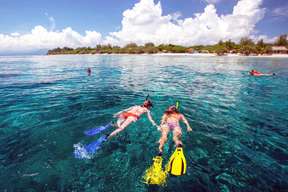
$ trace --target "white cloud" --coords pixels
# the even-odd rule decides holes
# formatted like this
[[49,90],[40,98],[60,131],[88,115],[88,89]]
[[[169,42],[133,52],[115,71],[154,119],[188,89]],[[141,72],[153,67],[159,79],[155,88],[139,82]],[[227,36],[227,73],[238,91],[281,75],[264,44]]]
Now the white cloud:
[[272,10],[272,15],[277,17],[281,16],[279,17],[288,17],[288,5],[287,5],[283,7],[274,8],[276,9]]
[[50,30],[40,25],[33,28],[30,33],[22,34],[17,33],[9,34],[0,34],[0,52],[13,51],[27,51],[41,49],[48,49],[65,46],[70,47],[94,46],[100,43],[108,43],[122,45],[132,42],[143,44],[147,42],[152,42],[156,44],[169,43],[184,45],[207,44],[217,43],[220,40],[226,40],[230,39],[236,41],[245,36],[257,35],[255,28],[256,23],[263,18],[265,10],[261,8],[262,0],[239,0],[233,9],[232,13],[224,15],[219,15],[214,5],[212,4],[207,5],[203,12],[194,14],[192,17],[182,19],[180,12],[164,15],[162,9],[160,2],[155,3],[154,0],[141,0],[130,9],[124,11],[120,29],[103,38],[101,34],[95,31],[87,31],[82,35],[68,27],[55,32],[55,19],[47,14],[45,14],[48,18],[50,22]]
[[196,13],[193,17],[182,19],[177,19],[177,22],[173,22],[173,18],[176,19],[171,15],[162,15],[162,10],[160,2],[155,4],[153,0],[141,0],[140,2],[134,5],[134,7],[123,12],[122,29],[119,31],[111,33],[109,38],[113,43],[117,42],[122,45],[131,42],[139,43],[142,44],[146,42],[153,42],[157,44],[164,43],[171,43],[184,45],[203,44],[208,44],[215,43],[221,39],[230,39],[237,41],[242,37],[251,35],[254,31],[256,23],[264,17],[265,10],[261,8],[262,0],[239,0],[237,4],[235,5],[231,14],[223,15],[218,15],[215,6],[212,4],[207,5],[203,13]]
[[172,14],[171,15],[171,20],[173,21],[177,21],[182,15],[182,13],[178,11],[179,12],[176,12]]
[[48,18],[50,25],[50,31],[53,31],[54,30],[56,26],[56,22],[53,16],[48,16],[50,15],[46,12],[44,13],[47,18]]
[[19,36],[20,34],[21,33],[13,32],[15,33],[11,33],[10,35],[16,37],[14,36]]
[[66,28],[61,31],[49,31],[44,27],[39,25],[33,28],[31,32],[26,34],[12,34],[10,35],[0,34],[0,52],[19,51],[30,51],[42,49],[49,49],[59,47],[63,47],[65,46],[70,47],[93,46],[93,47],[97,44],[101,42],[101,34],[97,32],[93,31],[86,31],[84,36],[75,31],[70,27]]
[[56,27],[56,23],[54,17],[51,16],[47,19],[49,19],[51,27],[50,28],[50,29],[52,32],[55,28]]
[[223,0],[204,0],[206,3],[211,4],[215,4],[220,2],[221,1]]
[[250,38],[251,38],[256,42],[262,39],[264,42],[269,43],[274,43],[278,37],[269,37],[266,35],[251,35]]

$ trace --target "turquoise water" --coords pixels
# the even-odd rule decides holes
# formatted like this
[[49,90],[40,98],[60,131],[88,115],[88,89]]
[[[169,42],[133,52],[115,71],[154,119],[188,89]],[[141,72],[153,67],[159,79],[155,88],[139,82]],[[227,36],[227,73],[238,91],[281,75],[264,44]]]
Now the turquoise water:
[[[127,192],[144,191],[288,191],[288,59],[282,58],[208,57],[192,56],[124,56],[104,56],[48,56],[0,57],[0,191],[123,191]],[[141,104],[148,93],[154,101],[153,116],[158,123],[165,108],[177,100],[181,100],[181,110],[187,117],[194,131],[188,134],[183,124],[183,143],[188,165],[187,174],[181,178],[169,177],[165,187],[156,187],[148,186],[142,182],[143,173],[151,165],[153,156],[157,154],[157,141],[160,135],[156,128],[151,126],[145,116],[103,146],[92,160],[81,160],[73,158],[73,145],[79,142],[86,144],[98,139],[101,134],[93,137],[84,136],[83,131],[109,122],[113,113],[135,104]],[[257,78],[248,76],[247,73],[252,67],[264,72],[276,72],[278,76]],[[164,160],[165,164],[174,149],[171,134],[164,150]],[[87,77],[86,68],[92,67],[92,75]],[[109,133],[111,129],[103,132]]]

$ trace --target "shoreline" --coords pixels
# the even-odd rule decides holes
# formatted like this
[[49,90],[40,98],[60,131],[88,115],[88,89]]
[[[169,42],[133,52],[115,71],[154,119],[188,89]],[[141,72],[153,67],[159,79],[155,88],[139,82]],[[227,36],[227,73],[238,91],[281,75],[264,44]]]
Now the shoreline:
[[[117,56],[126,56],[135,55],[140,56],[138,55],[149,56],[147,55],[152,56],[195,56],[214,57],[255,57],[262,58],[260,57],[269,58],[288,58],[288,54],[281,54],[263,55],[251,55],[245,56],[247,55],[233,54],[229,54],[221,56],[211,53],[164,53],[146,54],[126,54],[128,53],[120,54],[101,54],[97,53],[99,54],[64,54],[46,55],[47,56],[65,56],[70,55],[74,56],[87,55],[93,56],[93,55],[97,56],[101,56],[103,55],[108,56],[106,55]],[[43,55],[38,55],[41,56]]]
[[249,56],[237,54],[228,54],[221,56],[215,55],[217,54],[207,53],[164,53],[144,54],[126,54],[128,53],[118,54],[113,53],[111,54],[102,54],[96,53],[98,54],[64,54],[38,55],[10,55],[4,56],[6,55],[0,55],[0,59],[2,57],[18,57],[37,56],[83,56],[94,56],[92,55],[99,56],[105,56],[109,55],[114,56],[138,56],[183,56],[188,57],[186,56],[205,57],[246,57],[265,58],[288,58],[288,54],[282,54],[262,55],[249,55]]

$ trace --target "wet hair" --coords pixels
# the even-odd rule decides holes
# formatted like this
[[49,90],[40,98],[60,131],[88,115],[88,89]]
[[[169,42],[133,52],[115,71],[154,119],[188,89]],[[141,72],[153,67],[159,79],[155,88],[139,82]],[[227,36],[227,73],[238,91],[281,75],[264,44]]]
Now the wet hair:
[[171,105],[173,106],[169,106],[165,112],[163,113],[167,115],[176,114],[180,114],[180,113],[177,109],[175,105]]
[[255,75],[253,74],[257,71],[254,69],[253,69],[249,72],[250,74],[251,75]]
[[149,109],[149,108],[153,107],[153,105],[152,101],[148,100],[145,100],[142,106]]

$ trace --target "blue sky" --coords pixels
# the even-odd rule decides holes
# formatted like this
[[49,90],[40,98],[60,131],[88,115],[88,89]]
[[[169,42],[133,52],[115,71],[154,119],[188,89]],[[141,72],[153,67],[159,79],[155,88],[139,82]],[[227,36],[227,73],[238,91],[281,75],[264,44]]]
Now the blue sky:
[[[107,0],[103,1],[89,0],[78,1],[64,0],[51,0],[47,1],[41,0],[31,0],[27,1],[13,0],[0,0],[0,12],[1,16],[0,23],[0,34],[9,34],[14,33],[25,34],[30,33],[35,26],[40,25],[51,31],[51,25],[55,25],[52,30],[59,31],[69,27],[83,36],[86,30],[99,32],[104,37],[110,33],[120,31],[123,27],[121,23],[123,18],[122,13],[128,9],[132,9],[135,4],[140,0]],[[287,33],[288,25],[288,0],[256,0],[263,2],[259,3],[259,8],[265,8],[265,12],[264,17],[258,20],[253,28],[253,33],[257,33],[271,38],[283,33]],[[205,8],[209,4],[206,2],[213,2],[219,16],[232,13],[233,7],[237,4],[238,0],[161,0],[161,5],[162,15],[179,13],[178,19],[183,19],[191,17],[196,13],[202,13]],[[159,0],[155,0],[155,5]]]
[[60,0],[49,0],[51,1],[37,0],[22,1],[16,0],[4,0],[1,1],[0,11],[1,15],[5,15],[5,19],[0,19],[0,32],[4,33],[21,32],[29,32],[34,26],[39,24],[49,26],[49,21],[46,14],[55,18],[56,22],[56,28],[62,29],[63,28],[69,26],[80,32],[87,30],[96,30],[100,32],[105,33],[116,29],[117,26],[120,26],[122,17],[122,12],[129,7],[132,7],[136,1],[123,1],[123,3],[119,3],[119,0],[107,0],[103,1],[89,0],[82,1]]
[[[56,22],[56,28],[62,29],[63,28],[69,26],[77,31],[82,32],[86,30],[96,30],[104,34],[119,29],[121,24],[122,16],[122,12],[126,9],[131,7],[139,0],[124,0],[126,1],[112,0],[99,1],[93,0],[76,1],[66,0],[51,0],[47,1],[41,0],[31,0],[27,1],[11,0],[1,0],[0,13],[3,17],[0,21],[0,33],[27,32],[36,25],[42,24],[43,25],[49,26],[49,22],[47,18],[46,13],[55,18]],[[288,12],[286,9],[286,15],[274,17],[272,13],[276,8],[287,7],[288,9],[288,0],[263,0],[263,6],[267,11],[264,19],[259,22],[256,29],[270,36],[275,36],[288,31]],[[191,17],[194,13],[202,11],[207,4],[204,0],[161,0],[164,15],[175,12],[181,12],[183,17]],[[220,14],[230,13],[237,0],[222,0],[222,2],[217,3],[216,6]]]

